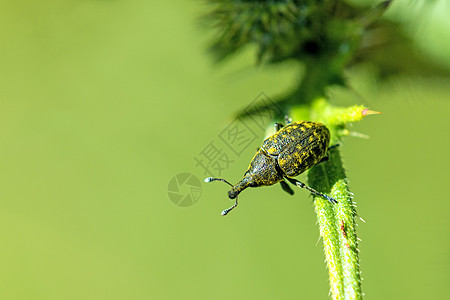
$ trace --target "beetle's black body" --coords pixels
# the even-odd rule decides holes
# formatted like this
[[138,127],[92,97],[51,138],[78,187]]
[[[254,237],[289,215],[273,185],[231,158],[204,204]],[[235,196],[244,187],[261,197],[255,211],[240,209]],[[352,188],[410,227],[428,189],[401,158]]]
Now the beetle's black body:
[[[262,147],[257,151],[244,175],[243,179],[234,186],[225,180],[211,177],[205,179],[205,183],[217,180],[223,181],[232,186],[228,194],[229,198],[234,199],[245,189],[249,187],[269,186],[280,182],[284,190],[293,195],[293,192],[284,180],[286,179],[290,182],[300,187],[308,189],[311,193],[325,198],[332,202],[338,202],[334,199],[317,191],[292,178],[302,173],[323,160],[327,159],[327,153],[330,137],[329,131],[323,124],[307,121],[289,123],[284,127],[277,123],[277,132],[264,140]],[[225,215],[232,209],[237,206],[237,199],[234,206],[224,211],[221,213]]]
[[230,190],[228,194],[232,200],[247,187],[255,187],[272,185],[281,181],[286,177],[295,177],[302,173],[320,161],[325,157],[328,147],[330,136],[328,129],[323,124],[312,122],[305,121],[291,123],[281,129],[271,136],[264,140],[263,144],[253,158],[248,169],[244,175],[244,178]]

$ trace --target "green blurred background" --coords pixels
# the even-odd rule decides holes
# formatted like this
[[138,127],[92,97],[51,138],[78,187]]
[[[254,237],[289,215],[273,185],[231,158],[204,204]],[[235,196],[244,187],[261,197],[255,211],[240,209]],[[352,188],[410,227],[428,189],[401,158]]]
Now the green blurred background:
[[[202,180],[205,176],[192,159],[231,122],[233,114],[247,105],[261,92],[273,98],[292,88],[298,81],[297,73],[289,65],[254,68],[252,52],[246,52],[222,65],[214,65],[206,50],[211,33],[199,25],[198,18],[206,9],[200,1],[109,1],[105,0],[37,1],[9,1],[0,2],[0,177],[0,299],[328,299],[328,277],[311,199],[306,191],[298,191],[292,198],[276,186],[244,191],[238,209],[225,218],[219,212],[232,204],[226,197],[227,187],[219,183],[204,185],[200,200],[191,207],[181,209],[168,200],[167,185],[177,173],[190,172]],[[367,69],[355,70],[353,82],[367,106],[384,114],[367,118],[353,127],[355,131],[370,135],[370,139],[348,137],[341,148],[360,216],[367,222],[359,222],[360,252],[364,291],[367,299],[445,299],[450,292],[449,187],[450,80],[446,78],[395,77],[380,83]],[[407,0],[395,2],[386,17],[401,21],[430,59],[450,68],[450,5],[445,1],[433,1],[427,8]],[[263,137],[262,133],[253,147],[248,148],[222,176],[235,183],[243,173]]]

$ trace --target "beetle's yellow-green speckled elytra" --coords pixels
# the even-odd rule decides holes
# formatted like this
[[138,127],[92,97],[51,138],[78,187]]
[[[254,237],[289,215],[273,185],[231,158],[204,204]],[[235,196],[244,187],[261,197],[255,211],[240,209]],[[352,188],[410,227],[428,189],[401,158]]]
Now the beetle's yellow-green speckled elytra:
[[223,211],[222,216],[227,214],[238,205],[237,197],[242,191],[248,187],[268,186],[280,182],[284,191],[292,195],[293,192],[284,179],[297,186],[306,189],[315,195],[323,197],[333,203],[338,203],[335,199],[317,191],[307,186],[303,183],[291,177],[297,176],[310,168],[314,165],[328,158],[327,154],[330,137],[330,133],[326,126],[320,123],[308,121],[303,121],[299,122],[293,122],[283,127],[280,123],[275,123],[276,133],[265,139],[262,145],[253,158],[242,180],[234,186],[224,179],[211,177],[206,178],[204,182],[220,181],[224,182],[232,186],[228,193],[229,199],[236,199],[235,204],[231,207]]

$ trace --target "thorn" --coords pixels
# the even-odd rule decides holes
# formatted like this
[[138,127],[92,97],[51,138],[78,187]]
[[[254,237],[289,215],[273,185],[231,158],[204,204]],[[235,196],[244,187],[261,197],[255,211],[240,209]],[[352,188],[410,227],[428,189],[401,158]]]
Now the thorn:
[[365,109],[363,110],[362,111],[362,116],[364,116],[376,114],[381,114],[381,112],[369,110],[370,109]]
[[370,136],[365,134],[353,131],[349,131],[348,134],[350,136],[351,136],[364,139],[370,139]]
[[318,243],[320,242],[321,236],[319,236],[315,245],[317,248]]
[[363,219],[364,218],[359,217],[362,222],[365,223],[367,222]]

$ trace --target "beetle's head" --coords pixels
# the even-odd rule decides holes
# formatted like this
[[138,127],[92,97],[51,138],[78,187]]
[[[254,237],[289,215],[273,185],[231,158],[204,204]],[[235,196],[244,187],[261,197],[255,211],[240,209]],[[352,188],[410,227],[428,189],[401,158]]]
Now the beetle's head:
[[228,195],[230,199],[235,199],[239,193],[236,189],[232,188],[232,189],[228,191]]
[[228,191],[228,195],[230,199],[234,199],[245,189],[250,186],[252,186],[251,176],[247,176],[246,174],[242,180],[235,185]]

